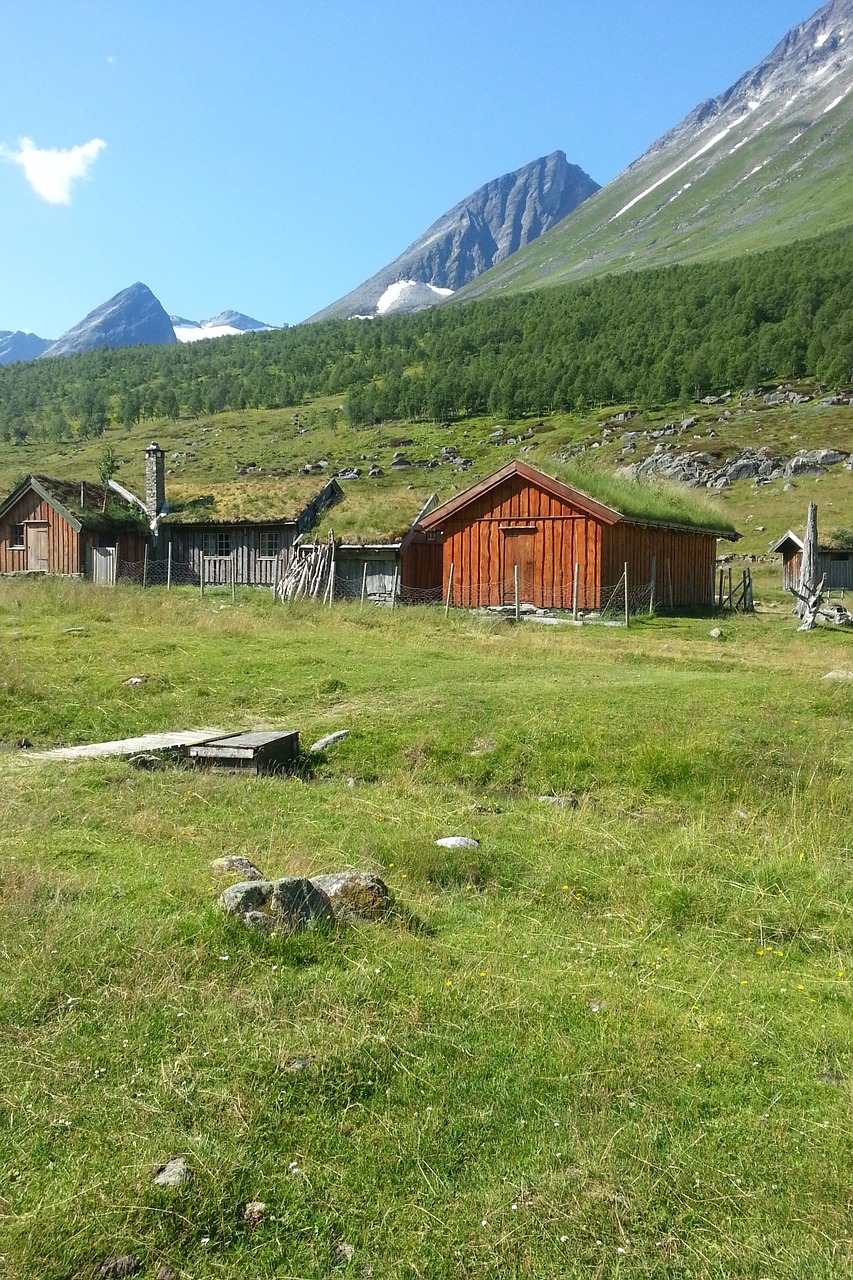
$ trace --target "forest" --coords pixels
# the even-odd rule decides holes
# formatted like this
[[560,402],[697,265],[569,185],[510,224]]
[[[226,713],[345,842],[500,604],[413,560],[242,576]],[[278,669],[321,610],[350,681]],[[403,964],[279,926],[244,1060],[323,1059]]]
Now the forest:
[[0,368],[0,439],[11,442],[98,437],[111,422],[129,425],[144,419],[194,417],[230,410],[289,407],[319,395],[340,396],[351,425],[397,420],[442,420],[487,413],[513,418],[629,401],[646,408],[676,402],[685,405],[707,393],[811,376],[830,386],[853,382],[853,233],[847,231],[728,261],[654,269],[425,311],[413,316],[329,322],[186,345],[110,349]]

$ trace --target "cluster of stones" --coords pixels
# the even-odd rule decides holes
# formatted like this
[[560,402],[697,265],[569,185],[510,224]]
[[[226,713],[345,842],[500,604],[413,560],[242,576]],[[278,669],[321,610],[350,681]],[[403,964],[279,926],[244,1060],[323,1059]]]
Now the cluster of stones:
[[240,881],[227,887],[219,897],[219,905],[226,914],[237,919],[248,928],[266,933],[295,934],[310,928],[325,927],[362,920],[377,921],[388,915],[393,906],[390,891],[382,879],[370,873],[351,871],[341,872],[307,878],[291,876],[268,880],[248,859],[234,856],[216,860],[212,865],[214,872],[221,875],[235,874],[242,877]]
[[677,482],[693,487],[723,489],[742,479],[753,479],[759,484],[800,477],[821,475],[830,467],[842,463],[853,470],[853,459],[845,452],[828,449],[802,450],[790,459],[771,455],[766,449],[744,448],[733,457],[722,462],[709,453],[697,451],[674,452],[674,447],[657,444],[652,454],[640,462],[620,469],[619,474],[635,478],[658,478]]

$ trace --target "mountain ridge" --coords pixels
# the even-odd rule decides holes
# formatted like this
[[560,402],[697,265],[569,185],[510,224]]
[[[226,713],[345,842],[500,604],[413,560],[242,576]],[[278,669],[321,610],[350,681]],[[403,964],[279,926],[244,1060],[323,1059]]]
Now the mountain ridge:
[[[394,260],[343,297],[308,318],[310,323],[332,318],[375,315],[387,290],[397,284],[419,284],[442,290],[457,290],[495,263],[503,260],[565,217],[600,187],[578,166],[569,163],[563,151],[556,151],[483,185],[439,217],[427,230]],[[421,291],[414,309],[430,304]],[[388,306],[382,311],[408,309],[400,306]]]
[[699,103],[684,119],[657,139],[641,156],[567,219],[463,289],[460,300],[500,291],[534,287],[639,267],[730,256],[853,225],[853,184],[849,176],[853,138],[853,0],[833,0],[785,34],[769,55],[720,94]]

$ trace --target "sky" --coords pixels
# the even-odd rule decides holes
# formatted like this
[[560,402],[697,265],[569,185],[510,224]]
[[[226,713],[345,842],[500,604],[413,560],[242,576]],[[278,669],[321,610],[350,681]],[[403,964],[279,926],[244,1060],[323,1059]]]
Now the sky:
[[272,324],[295,323],[334,301],[396,257],[440,215],[485,182],[560,148],[603,186],[700,102],[725,90],[820,6],[816,0],[239,0],[0,0],[0,327],[55,338],[100,303],[139,279],[148,285],[169,312],[199,321],[230,307]]

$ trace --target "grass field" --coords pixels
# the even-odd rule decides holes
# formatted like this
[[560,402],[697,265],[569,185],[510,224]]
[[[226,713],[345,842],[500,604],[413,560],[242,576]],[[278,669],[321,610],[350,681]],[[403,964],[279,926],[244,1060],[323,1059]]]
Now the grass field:
[[[788,615],[724,621],[717,641],[708,619],[653,619],[626,630],[516,627],[462,613],[273,607],[267,594],[196,596],[45,582],[0,582],[0,774],[4,796],[0,848],[0,1274],[12,1280],[73,1280],[115,1255],[136,1254],[150,1280],[167,1264],[181,1277],[621,1277],[822,1280],[853,1274],[850,1175],[853,681],[824,681],[830,669],[853,669],[851,637],[823,631],[801,637]],[[391,922],[276,941],[256,938],[219,916],[209,862],[224,853],[245,853],[272,875],[362,867],[386,878],[401,909]],[[297,777],[255,779],[174,769],[144,775],[122,762],[41,763],[10,746],[25,735],[38,747],[179,727],[298,727],[305,741],[343,727],[351,737]],[[151,1185],[152,1165],[186,1154],[194,1180],[172,1192]],[[478,837],[475,852],[437,849],[434,839],[453,833]],[[573,791],[578,809],[555,810],[537,797]],[[253,1230],[242,1219],[248,1201],[265,1202],[265,1220]]]

